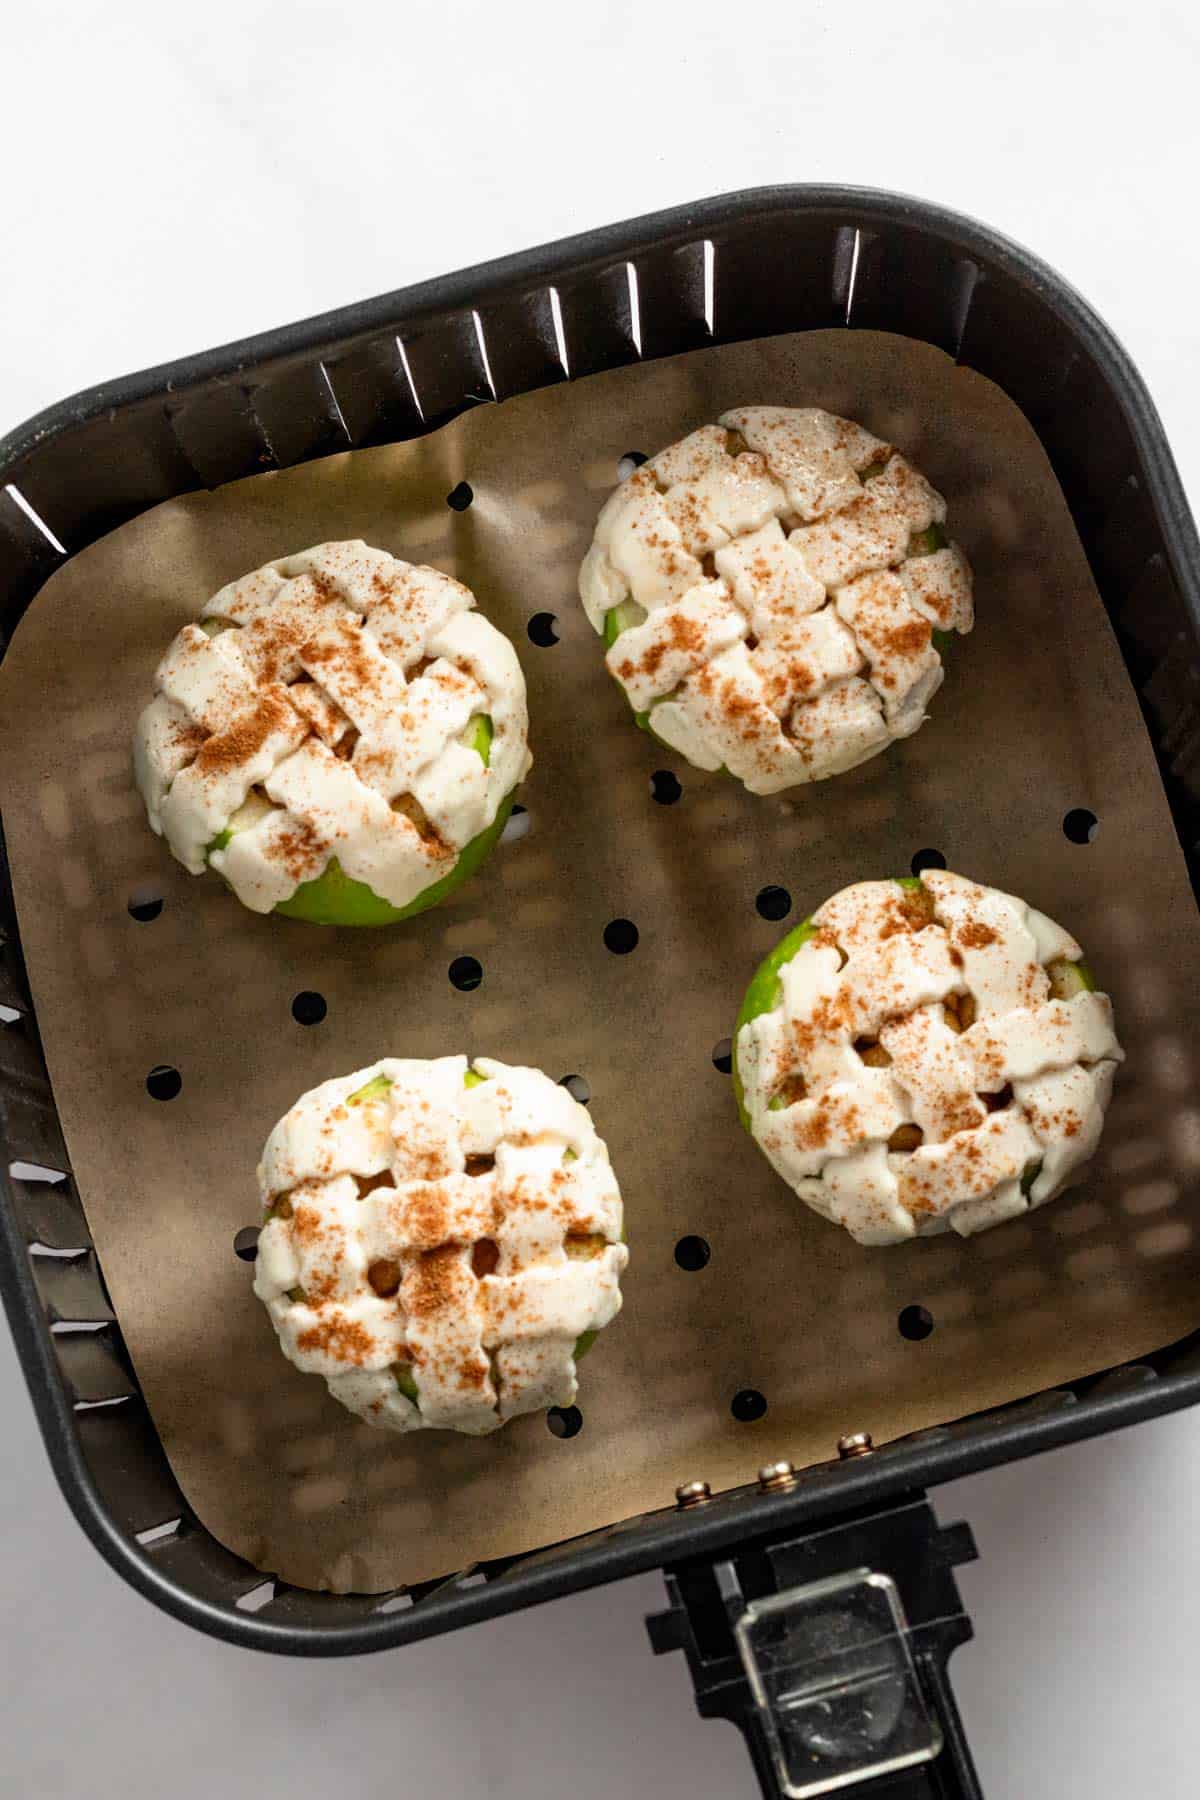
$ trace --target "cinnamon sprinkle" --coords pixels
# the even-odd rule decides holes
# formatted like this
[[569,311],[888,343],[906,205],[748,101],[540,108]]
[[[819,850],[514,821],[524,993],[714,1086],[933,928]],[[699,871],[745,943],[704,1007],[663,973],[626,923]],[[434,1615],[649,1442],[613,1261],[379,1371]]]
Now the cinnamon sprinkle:
[[297,715],[287,700],[285,688],[269,687],[260,693],[253,706],[223,733],[206,738],[195,759],[194,768],[199,775],[216,776],[232,773],[253,761],[273,734],[284,731],[297,724]]
[[981,920],[972,919],[963,924],[957,934],[957,941],[964,949],[983,949],[999,942],[999,934]]
[[375,1354],[375,1339],[360,1322],[336,1316],[328,1319],[321,1319],[296,1337],[297,1349],[303,1353],[322,1353],[356,1366],[364,1366]]
[[462,1251],[456,1244],[445,1244],[421,1253],[409,1271],[404,1295],[408,1314],[415,1319],[426,1318],[457,1303],[461,1292],[462,1268]]

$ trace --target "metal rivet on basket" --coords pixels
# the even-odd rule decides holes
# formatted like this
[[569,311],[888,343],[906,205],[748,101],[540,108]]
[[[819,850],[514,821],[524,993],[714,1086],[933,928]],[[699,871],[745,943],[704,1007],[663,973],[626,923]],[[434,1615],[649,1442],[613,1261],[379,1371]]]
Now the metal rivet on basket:
[[681,1510],[704,1504],[711,1499],[711,1488],[708,1482],[701,1480],[694,1480],[681,1485],[675,1489],[676,1504]]
[[839,1439],[837,1447],[839,1458],[845,1460],[872,1454],[875,1450],[870,1432],[857,1432],[845,1435]]
[[759,1490],[765,1493],[783,1491],[796,1485],[797,1477],[794,1466],[789,1460],[782,1460],[763,1466],[758,1473]]

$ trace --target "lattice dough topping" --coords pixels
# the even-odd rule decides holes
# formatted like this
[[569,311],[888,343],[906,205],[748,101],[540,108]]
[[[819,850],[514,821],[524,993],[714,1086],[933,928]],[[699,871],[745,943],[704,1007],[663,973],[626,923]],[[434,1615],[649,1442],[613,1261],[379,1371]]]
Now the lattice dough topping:
[[810,1206],[866,1244],[885,1244],[948,1228],[967,1236],[1043,1204],[1075,1179],[1097,1146],[1121,1048],[1115,1039],[1110,998],[1091,989],[1078,943],[1058,925],[1017,898],[946,872],[925,871],[920,884],[864,882],[842,890],[811,916],[811,934],[781,968],[776,1004],[741,1026],[735,1051],[751,1131],[778,1172]]
[[[325,544],[269,564],[220,590],[203,607],[202,622],[181,629],[156,672],[156,696],[140,717],[135,740],[135,772],[154,829],[193,874],[212,862],[249,908],[264,913],[321,873],[335,854],[344,872],[399,909],[451,871],[463,847],[495,820],[499,806],[528,770],[526,688],[513,645],[477,610],[470,590],[434,569],[411,565],[358,541]],[[470,733],[485,716],[492,722],[488,762],[469,744]]]
[[817,409],[751,407],[733,410],[653,457],[625,480],[605,504],[580,575],[580,594],[591,624],[611,640],[606,662],[638,714],[650,714],[653,733],[701,769],[728,768],[751,792],[765,794],[843,772],[918,729],[944,673],[932,633],[969,632],[973,623],[971,573],[965,557],[941,530],[945,501],[899,453],[858,425]]
[[627,1262],[620,1192],[606,1150],[585,1108],[540,1070],[448,1055],[432,1061],[387,1059],[307,1092],[271,1131],[257,1176],[268,1218],[258,1240],[255,1291],[271,1314],[282,1348],[297,1368],[324,1376],[334,1397],[372,1424],[403,1432],[434,1425],[484,1435],[518,1414],[570,1403],[577,1392],[575,1355],[578,1339],[607,1325],[621,1308],[619,1278]]

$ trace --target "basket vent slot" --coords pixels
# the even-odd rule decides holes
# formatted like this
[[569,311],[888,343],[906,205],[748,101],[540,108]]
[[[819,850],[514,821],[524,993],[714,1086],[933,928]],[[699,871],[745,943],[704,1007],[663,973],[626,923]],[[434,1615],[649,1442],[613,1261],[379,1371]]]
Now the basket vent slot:
[[135,1536],[137,1542],[144,1548],[151,1548],[178,1536],[182,1525],[182,1518],[176,1517],[137,1532]]
[[551,285],[548,290],[553,331],[558,359],[565,377],[570,380],[570,366],[565,333],[561,300],[557,288]]
[[374,1610],[379,1615],[388,1615],[410,1609],[413,1604],[413,1595],[407,1590],[399,1590],[385,1598]]
[[251,1613],[257,1613],[269,1605],[276,1598],[276,1583],[272,1578],[260,1583],[248,1591],[238,1596],[235,1604],[239,1610]]
[[4,492],[32,525],[50,547],[61,557],[65,557],[68,553],[65,547],[51,529],[17,487],[10,484],[5,486]]
[[407,351],[403,339],[398,335],[395,340],[397,350],[404,376],[407,382],[412,402],[418,416],[423,423],[425,419],[425,415]]
[[481,364],[489,392],[493,401],[498,398],[494,379],[492,373],[483,324],[478,311],[472,311],[472,318],[476,335]]
[[630,333],[638,357],[642,357],[642,343],[638,279],[635,266],[631,261],[625,264],[628,284]]
[[9,1165],[8,1172],[11,1179],[27,1183],[55,1185],[68,1179],[66,1172],[30,1162],[14,1161]]

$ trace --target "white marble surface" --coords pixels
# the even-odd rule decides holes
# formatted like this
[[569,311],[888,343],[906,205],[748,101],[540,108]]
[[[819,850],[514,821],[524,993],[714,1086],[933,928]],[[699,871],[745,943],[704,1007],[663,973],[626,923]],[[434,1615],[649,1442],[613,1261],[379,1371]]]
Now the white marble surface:
[[[1087,294],[1128,343],[1161,408],[1186,481],[1200,489],[1200,368],[1194,351],[1200,244],[1192,219],[1200,39],[1190,6],[1056,0],[981,8],[919,0],[735,8],[545,4],[265,4],[42,3],[0,17],[5,146],[5,274],[0,290],[0,427],[102,378],[567,232],[707,194],[777,180],[839,180],[906,190],[972,212],[1041,252]],[[0,1343],[0,1791],[17,1799],[197,1800],[352,1790],[369,1800],[429,1790],[533,1800],[645,1792],[693,1799],[751,1793],[748,1768],[729,1728],[694,1722],[683,1661],[648,1657],[640,1617],[660,1596],[650,1577],[390,1655],[334,1665],[279,1662],[210,1643],[155,1612],[105,1570],[58,1498],[7,1341]],[[943,1489],[938,1508],[973,1521],[983,1560],[962,1577],[979,1636],[953,1670],[989,1800],[1181,1800],[1197,1787],[1187,1714],[1199,1663],[1191,1621],[1200,1573],[1192,1494],[1200,1474],[1200,1419],[1186,1415]]]

